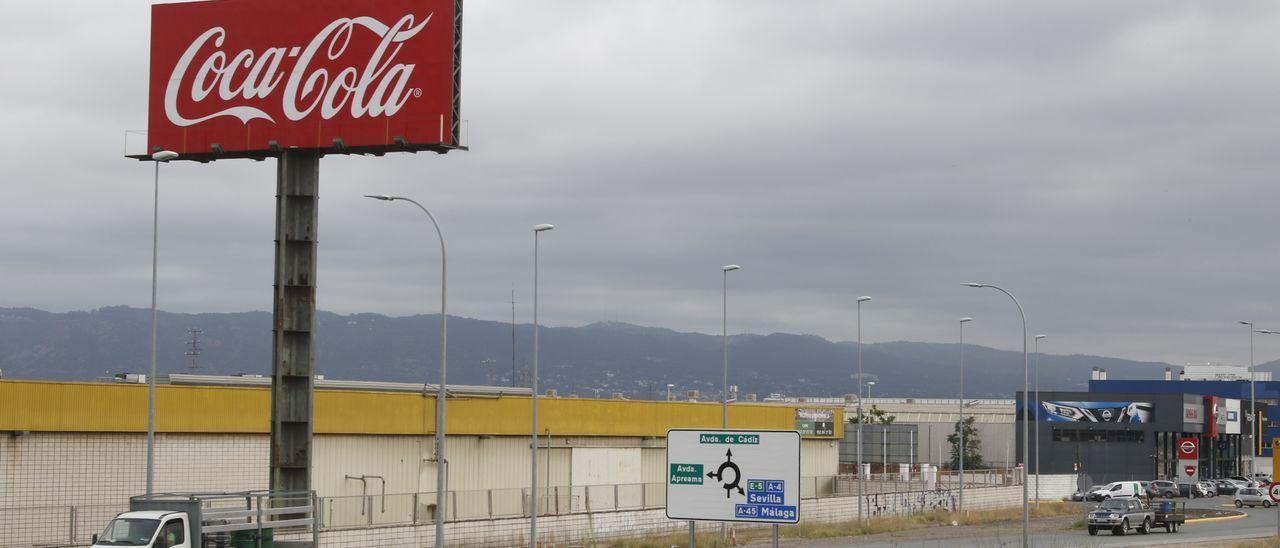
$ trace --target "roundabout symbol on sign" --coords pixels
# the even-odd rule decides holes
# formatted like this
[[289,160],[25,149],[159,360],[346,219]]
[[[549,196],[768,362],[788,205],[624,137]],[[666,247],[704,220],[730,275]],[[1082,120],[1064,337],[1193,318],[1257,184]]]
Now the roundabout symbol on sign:
[[1280,483],[1272,483],[1269,488],[1269,496],[1273,502],[1280,502]]
[[[718,481],[723,482],[722,486],[726,491],[726,498],[729,498],[733,490],[737,490],[740,495],[745,495],[744,491],[740,486],[742,475],[738,465],[731,461],[732,454],[731,449],[726,451],[726,461],[720,465],[718,469],[714,472],[708,472],[707,476]],[[724,480],[724,473],[728,469],[732,469],[734,476],[733,480],[730,482]]]

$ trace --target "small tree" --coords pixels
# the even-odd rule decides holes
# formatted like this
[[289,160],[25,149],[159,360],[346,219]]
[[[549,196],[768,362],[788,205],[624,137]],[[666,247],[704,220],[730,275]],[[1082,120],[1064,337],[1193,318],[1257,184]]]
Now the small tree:
[[[981,442],[978,431],[974,425],[975,417],[971,416],[964,419],[963,423],[964,433],[964,460],[966,469],[983,469],[987,467],[981,455]],[[948,435],[947,440],[951,445],[950,468],[954,470],[959,468],[961,421],[956,421],[953,434]]]
[[881,410],[873,404],[870,409],[863,411],[863,417],[855,416],[848,423],[855,424],[862,422],[869,424],[878,424],[885,425],[892,424],[896,419],[896,417],[888,414],[885,410]]

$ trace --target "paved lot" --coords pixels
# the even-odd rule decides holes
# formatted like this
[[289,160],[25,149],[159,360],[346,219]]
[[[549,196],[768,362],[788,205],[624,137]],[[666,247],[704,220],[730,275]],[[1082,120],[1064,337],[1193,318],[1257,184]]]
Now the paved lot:
[[[1278,509],[1245,508],[1246,517],[1227,520],[1217,520],[1188,524],[1177,533],[1171,534],[1160,531],[1145,535],[1133,533],[1119,537],[1104,533],[1090,537],[1085,530],[1064,530],[1066,526],[1077,518],[1049,518],[1032,521],[1032,545],[1042,547],[1185,545],[1204,546],[1226,544],[1230,541],[1277,535]],[[984,527],[937,527],[904,532],[871,536],[813,540],[785,540],[781,545],[807,548],[855,546],[903,548],[982,547],[1021,546],[1021,522],[1008,522]],[[1188,501],[1188,507],[1223,509],[1232,501],[1227,495],[1214,498]],[[767,544],[753,542],[753,546]]]

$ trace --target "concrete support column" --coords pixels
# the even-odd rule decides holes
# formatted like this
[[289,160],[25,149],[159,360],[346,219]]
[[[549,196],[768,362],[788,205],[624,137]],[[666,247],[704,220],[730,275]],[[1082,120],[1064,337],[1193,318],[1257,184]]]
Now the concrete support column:
[[270,487],[274,490],[309,490],[312,455],[315,292],[318,202],[318,167],[321,153],[289,150],[281,153],[278,163],[276,217],[272,389]]

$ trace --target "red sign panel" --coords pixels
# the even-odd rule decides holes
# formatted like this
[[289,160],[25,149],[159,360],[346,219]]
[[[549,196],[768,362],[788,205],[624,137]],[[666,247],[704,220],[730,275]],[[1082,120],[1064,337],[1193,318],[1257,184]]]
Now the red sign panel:
[[1178,459],[1183,460],[1198,460],[1198,440],[1195,438],[1184,437],[1179,439],[1178,452]]
[[457,143],[459,25],[454,0],[213,0],[153,5],[148,124],[148,151],[171,150],[196,159],[255,156],[291,147],[339,152],[366,152],[454,147]]
[[1220,399],[1210,395],[1206,400],[1208,404],[1208,430],[1207,434],[1209,438],[1216,438],[1219,432],[1218,423],[1219,417],[1220,415],[1218,407]]

